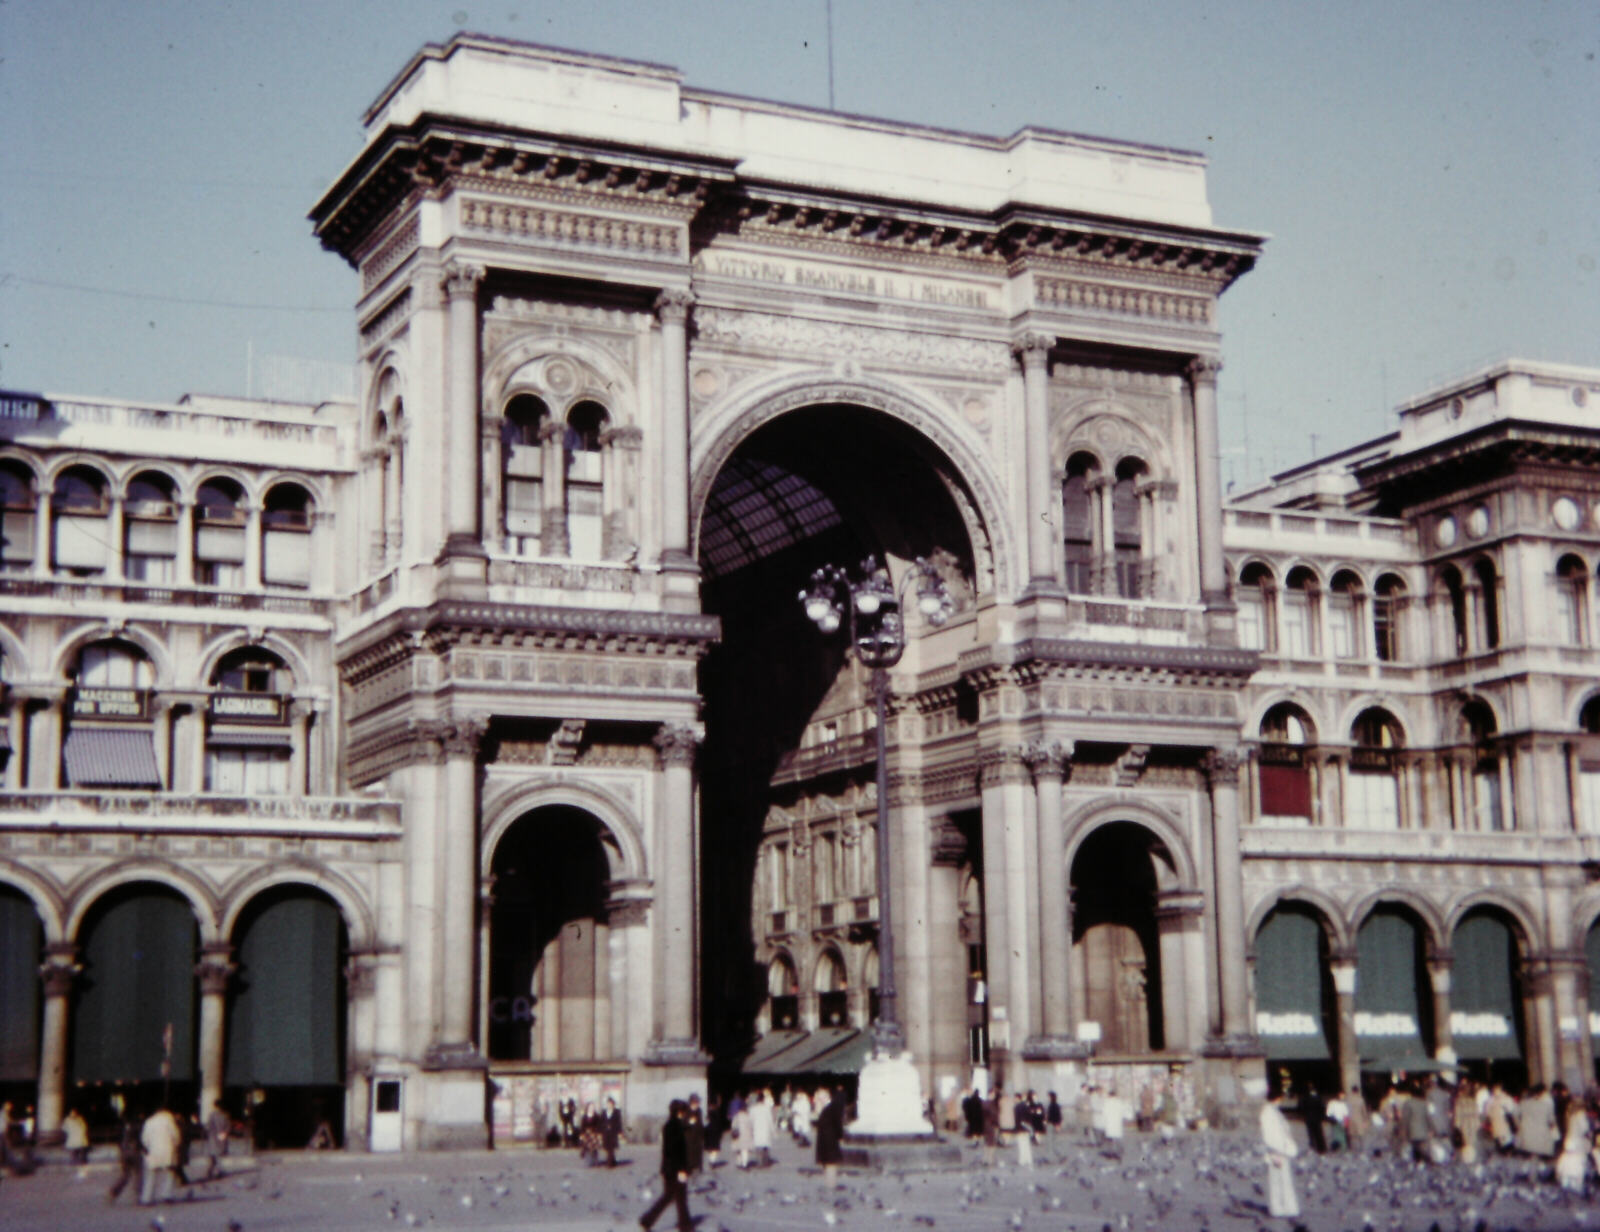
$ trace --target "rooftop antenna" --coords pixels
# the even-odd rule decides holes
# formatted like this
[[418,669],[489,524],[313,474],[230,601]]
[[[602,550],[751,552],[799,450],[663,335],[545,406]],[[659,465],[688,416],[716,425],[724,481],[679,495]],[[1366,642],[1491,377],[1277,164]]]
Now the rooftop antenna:
[[835,110],[834,61],[833,8],[832,0],[826,0],[827,36],[828,90],[828,107],[830,111]]

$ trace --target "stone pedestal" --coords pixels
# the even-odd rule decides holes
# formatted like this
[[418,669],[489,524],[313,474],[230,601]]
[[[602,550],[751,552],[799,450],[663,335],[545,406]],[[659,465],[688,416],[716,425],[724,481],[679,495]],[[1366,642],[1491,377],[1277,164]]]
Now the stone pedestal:
[[487,1062],[470,1047],[452,1048],[441,1046],[430,1051],[416,1080],[415,1094],[421,1097],[412,1105],[418,1116],[415,1145],[422,1150],[460,1149],[487,1149],[490,1145],[486,1074]]
[[849,1129],[852,1137],[932,1136],[935,1130],[925,1117],[920,1078],[909,1052],[901,1051],[893,1054],[875,1055],[863,1066],[859,1078],[857,1106],[858,1116]]

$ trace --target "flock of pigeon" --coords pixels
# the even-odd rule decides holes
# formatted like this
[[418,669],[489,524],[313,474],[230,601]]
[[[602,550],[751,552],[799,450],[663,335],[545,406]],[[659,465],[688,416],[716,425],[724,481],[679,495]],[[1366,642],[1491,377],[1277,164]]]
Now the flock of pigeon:
[[[1264,1165],[1258,1144],[1242,1134],[1191,1134],[1169,1140],[1129,1138],[1119,1151],[1076,1142],[1040,1148],[1035,1169],[1018,1168],[1009,1152],[993,1168],[983,1169],[974,1146],[968,1170],[888,1175],[846,1172],[838,1189],[825,1189],[819,1173],[798,1156],[751,1172],[725,1167],[694,1178],[690,1202],[699,1232],[883,1229],[1016,1232],[1256,1232],[1260,1230],[1326,1232],[1492,1232],[1600,1227],[1600,1200],[1563,1191],[1540,1161],[1498,1158],[1475,1164],[1418,1165],[1389,1153],[1300,1156],[1294,1167],[1302,1213],[1298,1220],[1272,1219],[1266,1212]],[[317,1198],[327,1228],[449,1229],[578,1226],[628,1232],[659,1189],[654,1148],[638,1144],[625,1168],[564,1170],[546,1155],[527,1168],[515,1154],[496,1158],[493,1172],[437,1157],[412,1158],[413,1171],[363,1178],[359,1159],[334,1189],[326,1180],[312,1196],[294,1161],[232,1178],[231,1198],[214,1226],[236,1232],[287,1226],[274,1212]],[[152,1232],[169,1232],[166,1217],[146,1214]]]

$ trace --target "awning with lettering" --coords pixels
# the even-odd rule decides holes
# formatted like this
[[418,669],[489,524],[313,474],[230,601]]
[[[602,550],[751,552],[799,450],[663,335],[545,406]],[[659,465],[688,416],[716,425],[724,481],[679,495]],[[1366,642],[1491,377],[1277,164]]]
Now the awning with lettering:
[[68,733],[64,747],[64,761],[70,787],[114,787],[159,788],[161,783],[151,732],[145,729],[115,729],[74,727]]
[[1462,1059],[1520,1059],[1522,1055],[1514,978],[1516,963],[1516,941],[1506,922],[1491,915],[1470,915],[1457,927],[1452,941],[1451,1014],[1451,1038],[1456,1055]]
[[1429,1052],[1423,1038],[1423,1006],[1431,1006],[1431,998],[1421,984],[1424,968],[1421,957],[1423,943],[1420,930],[1413,920],[1398,912],[1381,909],[1373,913],[1362,926],[1357,937],[1358,962],[1354,1026],[1361,1058],[1387,1065],[1427,1060]]
[[1332,1056],[1325,1022],[1327,1007],[1324,996],[1323,933],[1316,917],[1293,907],[1280,907],[1271,914],[1259,931],[1256,945],[1257,1033],[1270,1060],[1292,1061],[1307,1060],[1326,1061]]
[[207,747],[269,747],[289,749],[293,740],[290,733],[283,729],[263,730],[258,729],[247,731],[211,730],[207,736]]

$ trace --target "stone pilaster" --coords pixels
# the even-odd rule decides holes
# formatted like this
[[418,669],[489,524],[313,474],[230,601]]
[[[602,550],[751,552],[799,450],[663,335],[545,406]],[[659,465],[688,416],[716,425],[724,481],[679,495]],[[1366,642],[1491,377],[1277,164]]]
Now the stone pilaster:
[[661,386],[662,564],[667,568],[692,570],[696,567],[689,551],[689,417],[687,363],[687,320],[694,300],[687,288],[667,288],[655,300],[661,335]]
[[76,958],[76,947],[69,943],[55,943],[46,947],[44,964],[40,968],[43,996],[38,1093],[37,1132],[41,1141],[56,1141],[65,1110],[65,1074],[70,1025],[70,1002],[73,984],[82,969]]
[[1012,349],[1021,361],[1024,381],[1024,428],[1026,516],[1028,521],[1027,554],[1029,577],[1027,593],[1059,594],[1061,590],[1055,572],[1056,536],[1059,520],[1055,515],[1055,496],[1052,485],[1048,431],[1048,359],[1053,340],[1049,335],[1029,333],[1016,340]]
[[1210,749],[1202,763],[1209,783],[1216,902],[1215,909],[1221,1001],[1220,1044],[1231,1055],[1259,1055],[1259,1045],[1248,1017],[1248,992],[1241,861],[1239,843],[1238,782],[1241,754],[1237,747]]
[[1202,599],[1208,608],[1227,605],[1227,581],[1222,545],[1221,479],[1218,431],[1217,378],[1222,366],[1218,357],[1198,354],[1189,364],[1187,373],[1190,383],[1194,412],[1194,428],[1198,550]]
[[648,1059],[660,1065],[704,1065],[706,1058],[699,1045],[695,999],[697,984],[697,944],[695,884],[695,853],[698,839],[694,813],[693,767],[700,735],[693,727],[668,723],[659,729],[653,741],[659,753],[661,781],[655,839],[656,893],[656,970],[659,981],[658,1015]]
[[480,522],[479,440],[480,430],[478,289],[486,273],[481,265],[453,261],[445,268],[442,283],[447,300],[448,356],[447,397],[447,534],[440,562],[446,569],[446,587],[467,594],[480,592],[486,577],[485,553]]
[[1355,1005],[1358,965],[1355,953],[1339,953],[1330,957],[1330,971],[1336,999],[1337,1060],[1339,1067],[1341,1089],[1347,1093],[1358,1088],[1360,1079],[1358,1043],[1355,1026]]
[[200,1086],[198,1114],[202,1120],[222,1097],[224,1085],[224,1056],[227,996],[231,979],[237,967],[233,961],[233,947],[228,942],[211,942],[202,946],[201,959],[195,968],[200,994],[199,1050]]
[[1037,823],[1037,872],[1039,912],[1038,949],[1041,956],[1041,1006],[1039,1034],[1024,1042],[1024,1055],[1030,1058],[1076,1058],[1086,1052],[1073,1036],[1073,1015],[1070,1003],[1069,974],[1071,931],[1062,811],[1062,786],[1073,751],[1070,743],[1035,743],[1025,748],[1021,756],[1033,775]]

